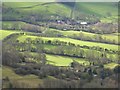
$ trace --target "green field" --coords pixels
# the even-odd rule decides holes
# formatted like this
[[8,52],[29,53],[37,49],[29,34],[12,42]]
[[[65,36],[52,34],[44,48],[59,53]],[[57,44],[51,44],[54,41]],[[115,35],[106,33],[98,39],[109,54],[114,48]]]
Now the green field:
[[[10,80],[11,82],[12,80],[13,84],[22,83],[20,84],[25,83],[28,85],[29,85],[29,87],[33,88],[34,86],[34,88],[39,86],[38,85],[42,82],[38,77],[39,76],[32,75],[28,75],[22,76],[15,73],[12,68],[4,66],[2,69],[2,74],[3,78],[8,77]],[[6,84],[2,86],[4,87],[2,88],[6,88]]]
[[[91,33],[86,32],[82,31],[72,31],[74,30],[67,31],[63,31],[55,29],[50,29],[47,31],[51,32],[49,31],[54,32],[56,32],[65,36],[75,36],[73,35],[77,36],[81,34],[85,35],[83,36],[90,38],[88,37],[93,38],[95,38],[97,36],[101,36],[104,40],[104,38],[108,41],[113,41],[114,40],[117,44],[119,42],[118,37],[119,37],[117,33],[115,34],[103,34],[105,35]],[[26,23],[25,22],[17,21],[4,21],[2,24],[5,26],[9,27],[9,28],[14,26],[15,28],[15,25],[20,26],[26,25]]]
[[13,27],[17,27],[15,26],[19,27],[25,25],[26,25],[26,23],[21,21],[3,21],[2,24],[2,26],[9,28]]
[[118,37],[117,32],[115,35],[111,34],[102,34],[104,35],[98,34],[90,33],[82,31],[72,31],[74,30],[66,31],[62,31],[54,29],[48,29],[54,32],[58,32],[64,35],[65,36],[74,36],[75,34],[75,36],[79,35],[80,37],[80,34],[83,34],[84,36],[90,38],[88,37],[93,38],[95,38],[95,36],[101,36],[102,38],[106,38],[107,41],[111,41],[115,40],[116,43],[118,43]]
[[118,22],[118,16],[108,16],[110,17],[102,18],[101,17],[101,22],[104,23],[114,23]]
[[106,68],[113,69],[120,64],[114,63],[110,63],[103,66]]
[[2,40],[6,37],[12,34],[17,33],[21,33],[19,31],[15,31],[7,30],[0,30],[0,40]]
[[48,61],[47,64],[51,64],[57,66],[70,66],[70,65],[74,60],[83,65],[84,62],[86,64],[84,65],[89,65],[89,62],[87,60],[80,58],[75,58],[63,56],[53,55],[46,54],[46,57]]
[[111,48],[111,50],[115,50],[118,51],[118,46],[116,45],[104,44],[102,43],[90,42],[78,40],[67,38],[58,38],[54,37],[56,38],[50,37],[43,37],[31,36],[25,35],[27,36],[21,36],[17,39],[22,42],[26,40],[26,38],[31,38],[33,40],[37,38],[40,38],[47,41],[50,40],[57,40],[61,41],[75,43],[73,44],[84,46],[82,45],[92,46],[90,47],[94,46],[98,46],[104,48],[106,48],[110,50]]
[[[47,64],[49,64],[57,66],[70,66],[70,64],[74,61],[75,61],[81,64],[82,66],[84,62],[84,65],[89,65],[89,63],[86,59],[80,58],[71,57],[63,56],[56,55],[46,54]],[[32,52],[28,53],[32,56],[38,56],[38,53],[30,53]],[[37,63],[39,62],[35,60],[32,61],[35,61]],[[24,55],[24,51],[22,54]]]
[[[79,8],[81,12],[89,14],[94,14],[100,16],[107,16],[108,11],[110,13],[112,14],[110,15],[117,15],[118,14],[118,10],[116,5],[114,4],[116,3],[108,2],[104,3],[106,2],[97,2],[99,3],[95,2],[92,3],[90,2],[83,3],[85,2],[81,3],[77,3],[77,7]],[[111,13],[111,11],[112,11],[112,12]]]
[[[65,4],[53,3],[45,4],[45,1],[44,3],[42,2],[31,2],[33,3],[27,2],[7,2],[3,4],[7,6],[7,7],[11,7],[16,10],[16,9],[20,11],[19,12],[25,13],[26,14],[30,14],[31,12],[37,14],[39,14],[39,12],[42,12],[43,15],[48,15],[46,14],[53,15],[51,14],[56,14],[60,13],[58,14],[62,16],[66,16],[70,17],[71,7],[69,7],[69,6]],[[83,14],[87,15],[89,14],[101,16],[108,16],[107,13],[111,13],[112,15],[117,15],[117,11],[118,12],[116,5],[115,7],[115,3],[104,3],[100,2],[102,3],[98,2],[100,3],[94,2],[95,3],[90,2],[92,3],[88,2],[87,4],[87,2],[85,3],[79,2],[81,3],[77,2],[75,8],[75,12],[74,12],[75,14],[74,15],[75,17],[78,16],[83,13]],[[102,4],[102,8],[101,6]],[[112,10],[112,13],[111,12]]]
[[[71,65],[72,62],[75,61],[82,65],[87,66],[89,66],[89,61],[86,59],[80,58],[76,58],[72,57],[62,56],[56,55],[46,54],[47,63],[45,64],[50,64],[56,66],[66,66],[66,67]],[[105,68],[114,69],[114,67],[118,65],[117,63],[109,63],[104,65]],[[28,53],[33,56],[37,56],[39,54],[35,53]],[[35,60],[33,60],[36,62],[39,62]],[[23,52],[23,54],[24,54],[24,53]]]
[[[108,58],[113,60],[114,61],[119,60],[118,54],[114,54],[106,53],[107,57]],[[49,45],[45,45],[44,43],[44,49],[47,50],[51,50],[49,51],[53,50],[59,46]],[[86,53],[88,53],[89,52],[90,54],[91,50],[90,49],[86,49],[82,48],[80,49],[82,50]],[[93,50],[92,49],[92,53],[96,54],[97,53],[101,54],[105,52],[95,51],[97,50]]]
[[32,13],[30,12],[37,14],[39,14],[39,12],[43,12],[41,13],[45,15],[50,14],[55,14],[59,13],[64,16],[66,15],[69,16],[71,9],[68,7],[64,5],[56,3],[47,4],[45,5],[41,5],[44,3],[38,2],[40,3],[36,2],[32,3],[28,2],[23,2],[25,3],[20,2],[22,3],[16,2],[8,2],[3,4],[5,4],[5,5],[13,8],[18,10],[23,13],[28,14]]

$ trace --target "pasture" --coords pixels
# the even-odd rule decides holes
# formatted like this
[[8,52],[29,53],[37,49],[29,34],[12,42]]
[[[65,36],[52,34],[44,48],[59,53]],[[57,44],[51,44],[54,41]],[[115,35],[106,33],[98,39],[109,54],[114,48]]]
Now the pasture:
[[15,33],[19,33],[19,31],[15,31],[7,30],[0,30],[0,40],[2,40],[6,37],[10,35]]
[[67,42],[70,42],[74,44],[83,46],[86,45],[92,47],[93,46],[97,46],[101,47],[105,49],[105,48],[111,50],[109,49],[118,51],[118,47],[120,47],[118,45],[114,45],[101,43],[93,42],[84,41],[78,40],[67,38],[63,38],[49,37],[42,37],[34,36],[24,35],[26,36],[21,36],[18,38],[17,39],[21,42],[25,41],[27,37],[28,38],[31,38],[33,40],[37,38],[40,38],[47,41],[49,40],[53,40],[51,41],[56,40]]
[[51,64],[57,66],[70,66],[70,64],[74,61],[75,61],[81,64],[82,66],[84,62],[84,65],[89,65],[89,62],[87,60],[80,58],[75,58],[63,56],[53,55],[46,54],[47,62],[47,64]]
[[114,63],[107,63],[109,64],[105,64],[104,67],[106,68],[113,69],[120,64]]
[[[2,68],[2,76],[3,76],[3,78],[5,78],[8,77],[9,79],[13,84],[16,84],[17,87],[17,83],[18,85],[22,85],[22,83],[26,83],[26,85],[27,85],[32,88],[34,87],[35,88],[35,87],[38,87],[39,84],[42,83],[42,80],[38,78],[39,77],[31,74],[31,75],[25,75],[25,76],[19,75],[15,73],[13,68],[7,67],[7,66],[5,66]],[[5,83],[5,85],[3,85],[3,88],[7,88]],[[19,83],[19,84],[18,83]],[[20,83],[21,83],[21,84]]]
[[74,31],[72,30],[68,31],[64,31],[53,29],[48,29],[54,32],[58,32],[65,36],[80,36],[82,34],[84,36],[89,38],[89,37],[94,39],[96,36],[101,36],[104,40],[104,37],[107,41],[111,41],[116,40],[114,41],[118,43],[118,37],[117,33],[115,34],[102,34],[104,35],[92,33],[81,31]]

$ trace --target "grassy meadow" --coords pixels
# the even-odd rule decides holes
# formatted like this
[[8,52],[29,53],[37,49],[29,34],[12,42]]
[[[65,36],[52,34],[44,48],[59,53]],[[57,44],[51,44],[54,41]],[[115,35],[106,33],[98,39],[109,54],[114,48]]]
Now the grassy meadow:
[[31,38],[33,40],[37,38],[40,38],[47,41],[50,40],[57,40],[66,42],[70,42],[74,44],[84,46],[82,45],[92,46],[90,47],[94,46],[98,46],[104,48],[106,48],[110,50],[111,49],[112,50],[116,50],[117,52],[118,48],[118,45],[113,45],[100,43],[92,42],[84,41],[78,40],[67,38],[63,38],[49,37],[43,37],[31,36],[25,35],[27,36],[20,36],[17,40],[21,41],[22,42],[26,40],[26,38]]

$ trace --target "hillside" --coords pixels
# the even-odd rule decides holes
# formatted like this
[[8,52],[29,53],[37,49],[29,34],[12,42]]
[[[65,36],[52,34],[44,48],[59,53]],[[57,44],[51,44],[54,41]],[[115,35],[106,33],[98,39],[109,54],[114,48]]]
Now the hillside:
[[[19,2],[21,3],[17,2],[5,2],[7,3],[3,3],[3,7],[5,5],[6,7],[10,7],[19,12],[23,14],[21,14],[19,15],[26,14],[33,14],[31,15],[37,14],[35,15],[39,14],[37,15],[41,14],[46,16],[47,15],[59,15],[65,17],[70,17],[71,12],[71,8],[72,9],[74,5],[70,6],[72,5],[69,5],[69,3],[58,3],[54,2],[48,3],[41,2],[43,3],[39,2],[41,3],[35,2],[34,3],[28,2],[23,2],[25,3]],[[74,17],[79,17],[77,16],[84,14],[82,15],[88,16],[88,14],[91,15],[96,15],[100,17],[103,16],[101,17],[105,17],[111,15],[112,15],[116,16],[117,14],[117,8],[116,3],[91,3],[93,2],[89,3],[78,2],[75,4],[74,13]],[[101,6],[102,4],[102,8]],[[111,12],[112,10],[112,14]]]
[[118,31],[118,10],[117,3],[88,2],[84,3],[82,2],[72,3],[62,3],[55,1],[57,2],[4,2],[2,7],[3,11],[2,14],[2,30],[0,30],[1,35],[0,40],[2,43],[2,55],[3,75],[2,79],[3,83],[3,88],[64,88],[87,88],[85,87],[92,88],[117,88],[118,81],[116,76],[120,74],[119,70],[120,68],[120,62],[118,53],[120,53],[119,49],[120,47],[120,42],[118,39],[120,35]]

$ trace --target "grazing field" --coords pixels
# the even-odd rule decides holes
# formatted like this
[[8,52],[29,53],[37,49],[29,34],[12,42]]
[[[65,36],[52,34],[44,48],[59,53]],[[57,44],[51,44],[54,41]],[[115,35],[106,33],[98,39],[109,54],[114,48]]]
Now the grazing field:
[[0,38],[0,40],[2,40],[6,37],[14,33],[19,33],[19,31],[15,31],[7,30],[0,30],[0,35],[1,33]]
[[[9,77],[7,78],[9,78],[11,82],[17,85],[19,83],[21,83],[22,86],[22,83],[25,83],[30,87],[32,88],[35,87],[33,88],[38,87],[39,84],[42,83],[41,79],[38,79],[38,76],[32,75],[28,75],[22,76],[15,73],[12,68],[4,66],[2,69],[2,74],[3,78]],[[3,88],[6,88],[6,84],[5,85],[4,83]],[[25,88],[25,87],[24,86],[24,88]]]
[[[54,55],[50,54],[46,54],[47,64],[49,64],[57,66],[70,66],[70,64],[74,61],[75,61],[81,64],[82,65],[89,65],[89,61],[85,60],[87,59],[79,58],[72,57],[64,56]],[[38,53],[30,53],[32,52],[28,53],[32,56],[38,56]],[[24,53],[25,52],[21,53],[24,54]],[[34,61],[38,62],[35,60],[34,60]]]
[[[21,2],[6,2],[5,5],[6,5],[13,8],[17,8],[24,7],[28,7],[40,4],[42,3],[38,2],[40,3],[36,2],[31,2],[33,3],[29,2],[23,2],[25,3]],[[16,0],[16,1],[17,1],[18,0]]]
[[28,2],[22,3],[12,2],[8,2],[10,3],[6,3],[4,4],[15,9],[17,9],[21,12],[26,14],[30,14],[31,12],[34,13],[39,14],[39,12],[43,12],[41,13],[45,15],[50,14],[55,14],[59,13],[64,16],[67,15],[69,18],[69,16],[71,9],[68,7],[64,5],[56,3],[45,4],[45,2],[43,3],[39,2],[41,3],[36,2],[35,4],[35,2],[33,3]]
[[[44,1],[44,3],[42,2],[38,2],[40,3],[36,2],[32,3],[28,2],[21,3],[17,2],[7,2],[3,4],[9,7],[11,7],[15,9],[20,10],[18,11],[26,14],[31,14],[31,12],[37,14],[39,14],[39,12],[42,12],[43,15],[47,15],[47,14],[51,15],[54,14],[58,14],[59,12],[59,15],[64,16],[70,17],[71,9],[72,7],[65,4],[63,4],[55,3],[55,0],[52,1],[54,2],[50,3],[47,3],[47,5]],[[90,14],[94,15],[92,14],[99,16],[108,16],[108,12],[109,13],[112,15],[117,15],[117,8],[114,2],[114,4],[112,3],[99,3],[101,2],[97,3],[98,2],[94,3],[83,3],[79,2],[81,3],[77,3],[75,7],[75,14],[74,16],[76,17],[80,15],[81,14],[86,15]],[[101,5],[103,6],[101,9]],[[79,11],[80,9],[80,13]],[[111,12],[112,10],[112,14]],[[16,14],[15,15],[16,17]]]
[[26,23],[21,21],[3,21],[2,24],[2,26],[9,28],[16,28],[16,26],[19,27],[25,25],[26,25]]
[[120,64],[114,63],[110,63],[103,66],[106,68],[113,69]]
[[[66,66],[66,67],[71,65],[72,62],[75,61],[84,66],[89,66],[90,65],[89,60],[81,58],[70,57],[64,56],[54,55],[50,54],[46,54],[47,63],[45,64],[50,64],[56,66]],[[111,62],[113,63],[104,64],[104,67],[109,69],[113,69],[119,64],[115,63]],[[28,53],[32,56],[38,56],[38,53],[30,53],[32,52]],[[38,62],[35,60],[34,60],[34,61]],[[22,54],[24,54],[23,52]],[[111,55],[110,54],[110,56],[111,56]]]
[[[106,53],[106,56],[110,59],[112,59],[112,61],[116,61],[119,60],[118,54],[114,54]],[[88,49],[81,48],[82,51],[83,49],[85,53],[89,53],[88,52],[90,53],[91,52],[95,54],[99,52],[100,54],[101,52],[101,54],[105,52],[102,52],[94,50],[90,51],[92,50]],[[44,49],[47,50],[53,50],[59,46],[49,45],[45,45],[44,43]]]
[[[111,48],[111,50],[115,50],[118,51],[118,47],[120,46],[116,45],[113,45],[100,43],[92,42],[82,41],[68,38],[58,38],[54,37],[56,38],[50,37],[40,37],[42,39],[47,41],[50,40],[57,40],[61,41],[75,43],[73,44],[84,46],[82,45],[92,46],[90,47],[94,46],[98,46],[104,48],[106,48],[110,50]],[[21,36],[17,39],[22,42],[26,40],[26,38],[31,38],[33,40],[37,38],[40,38],[36,36],[31,36],[25,35],[27,36]]]
[[90,33],[82,31],[74,31],[72,30],[68,31],[64,31],[53,29],[48,29],[55,32],[58,32],[64,35],[65,36],[75,36],[73,35],[78,36],[79,34],[79,37],[82,33],[83,36],[90,38],[88,37],[93,38],[95,38],[97,36],[101,36],[102,38],[106,38],[107,41],[111,41],[116,40],[114,41],[118,43],[118,37],[117,32],[114,36],[114,34],[102,34],[104,35],[98,34]]
[[84,65],[89,65],[89,62],[87,60],[80,58],[75,58],[63,56],[53,55],[46,54],[46,57],[48,61],[47,63],[50,64],[57,66],[70,66],[70,64],[74,61],[75,61],[83,65],[84,62]]
[[106,23],[114,23],[118,22],[118,17],[116,16],[109,16],[111,17],[101,18],[101,22]]
[[[85,3],[77,3],[78,7],[79,8],[81,12],[89,14],[94,14],[98,16],[108,16],[108,11],[109,13],[110,11],[112,16],[113,15],[117,15],[118,13],[117,9],[118,11],[118,9],[116,5],[115,4],[115,3],[108,2],[110,3],[106,2],[108,3],[102,2],[96,3],[98,2],[90,3],[92,2],[87,2]],[[113,12],[111,12],[111,11],[112,11]]]

